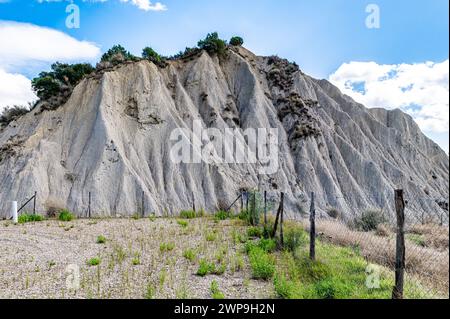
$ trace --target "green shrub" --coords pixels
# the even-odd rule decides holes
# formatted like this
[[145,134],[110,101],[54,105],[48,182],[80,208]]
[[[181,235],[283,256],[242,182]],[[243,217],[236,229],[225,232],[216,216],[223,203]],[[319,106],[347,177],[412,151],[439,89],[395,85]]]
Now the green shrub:
[[145,295],[144,293],[144,298],[149,300],[154,298],[155,294],[155,290],[156,290],[154,286],[150,281],[147,285]]
[[15,105],[12,107],[7,107],[1,112],[0,117],[0,126],[3,125],[7,125],[11,122],[19,118],[30,111],[29,110],[28,108],[21,106]]
[[117,64],[123,61],[135,61],[138,59],[137,58],[120,45],[115,45],[104,54],[103,55],[101,59],[102,62],[110,62],[114,64]]
[[247,235],[250,237],[259,238],[263,237],[263,229],[259,227],[249,227],[247,231]]
[[318,297],[322,299],[343,299],[350,295],[352,291],[345,283],[337,279],[333,278],[328,278],[315,283],[314,287]]
[[21,214],[18,218],[18,223],[21,224],[32,222],[39,222],[44,220],[44,219],[41,215],[35,214],[30,214],[24,213],[26,214]]
[[161,243],[160,246],[160,251],[163,252],[167,252],[171,251],[175,248],[175,244],[173,243]]
[[275,293],[276,291],[278,297],[284,299],[293,299],[296,297],[295,292],[296,287],[295,283],[291,280],[286,279],[286,277],[282,275],[276,275],[274,279],[274,285]]
[[96,266],[100,265],[101,261],[101,259],[97,257],[93,257],[95,258],[90,258],[92,259],[88,260],[88,263],[87,261],[88,265],[92,266]]
[[381,211],[377,210],[369,210],[364,212],[363,211],[362,215],[354,219],[354,227],[359,230],[367,232],[376,230],[378,226],[378,225],[382,224],[386,222],[386,220]]
[[65,209],[61,211],[60,212],[58,218],[61,221],[66,221],[64,222],[72,221],[74,219],[74,215],[69,211]]
[[224,294],[220,291],[219,286],[217,282],[218,281],[213,280],[211,283],[211,285],[210,290],[212,294],[212,298],[215,299],[224,299]]
[[167,66],[166,59],[160,55],[154,50],[150,47],[145,47],[142,52],[142,57],[152,62],[161,67],[163,67]]
[[228,212],[220,210],[221,211],[216,212],[215,217],[216,220],[223,220],[221,221],[229,219],[231,216],[230,212]]
[[211,242],[215,241],[217,238],[217,233],[214,231],[210,231],[212,232],[208,232],[205,237],[206,241]]
[[277,244],[275,240],[271,239],[261,239],[257,242],[253,241],[248,241],[245,245],[245,249],[248,254],[251,250],[255,248],[258,248],[268,253],[273,252],[276,250]]
[[213,54],[213,53],[217,54],[221,56],[225,55],[226,51],[227,44],[225,40],[220,39],[217,32],[213,32],[213,33],[208,34],[204,40],[200,40],[198,43],[198,47],[203,50],[206,50],[208,53]]
[[293,252],[299,247],[303,247],[309,243],[309,238],[308,234],[304,231],[304,229],[299,226],[289,226],[285,228],[284,235],[284,248],[290,251]]
[[214,273],[216,269],[215,268],[215,264],[207,261],[208,260],[202,259],[200,262],[199,267],[196,274],[199,276],[203,277],[207,275],[207,274]]
[[191,262],[193,262],[196,258],[196,252],[192,249],[188,249],[183,252],[183,257],[190,261]]
[[52,72],[41,72],[37,77],[32,80],[32,87],[38,97],[45,100],[57,95],[61,92],[62,86],[74,86],[80,82],[85,76],[93,72],[94,68],[89,64],[84,63],[80,64],[67,64],[57,62],[51,65]]
[[252,271],[252,277],[255,279],[260,279],[267,280],[273,277],[275,270],[275,262],[273,257],[272,257],[266,252],[262,249],[258,247],[252,247],[249,252],[249,260]]
[[97,237],[96,243],[98,244],[102,244],[106,243],[106,238],[103,236],[101,235]]
[[184,220],[179,220],[177,221],[178,225],[179,225],[183,228],[189,227],[188,226],[188,222]]
[[194,219],[200,217],[202,217],[202,215],[200,215],[200,212],[198,213],[192,210],[185,210],[180,212],[180,218],[185,219]]
[[235,36],[230,39],[230,45],[235,46],[241,46],[245,43],[244,42],[243,38],[238,36]]

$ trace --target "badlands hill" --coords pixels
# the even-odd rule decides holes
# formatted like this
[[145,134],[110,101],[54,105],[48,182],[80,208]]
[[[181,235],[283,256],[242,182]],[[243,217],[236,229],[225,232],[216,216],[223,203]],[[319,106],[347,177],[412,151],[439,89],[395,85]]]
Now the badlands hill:
[[[410,116],[398,110],[368,109],[344,95],[326,80],[316,80],[302,73],[296,65],[275,57],[259,57],[241,47],[231,47],[224,59],[202,51],[188,58],[169,61],[167,67],[160,67],[148,61],[127,62],[113,68],[101,70],[89,76],[76,86],[68,101],[55,110],[45,110],[44,103],[40,103],[30,112],[0,129],[0,217],[8,217],[10,200],[22,202],[38,191],[37,210],[43,212],[53,207],[67,208],[82,217],[86,214],[90,192],[92,197],[92,215],[97,216],[130,216],[139,210],[143,191],[145,199],[145,214],[176,214],[191,207],[194,198],[196,207],[211,211],[233,201],[242,189],[269,190],[269,196],[276,198],[281,190],[286,192],[286,210],[293,216],[308,208],[310,193],[315,192],[319,211],[325,214],[327,209],[336,208],[347,218],[371,208],[393,209],[393,188],[404,188],[412,212],[434,214],[448,207],[449,158],[445,152],[423,134]],[[177,164],[171,160],[171,133],[178,128],[192,128],[194,120],[200,120],[204,128],[237,128],[241,132],[248,128],[278,128],[278,171],[269,175],[259,173],[259,164],[225,164],[221,163]]]

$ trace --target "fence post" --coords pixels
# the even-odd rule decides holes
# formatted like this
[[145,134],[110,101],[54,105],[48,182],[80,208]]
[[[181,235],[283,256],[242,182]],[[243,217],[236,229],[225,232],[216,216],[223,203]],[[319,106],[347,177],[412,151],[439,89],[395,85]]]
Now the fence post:
[[310,219],[310,259],[314,261],[316,257],[315,250],[316,232],[315,217],[316,213],[315,208],[315,194],[313,191],[311,194]]
[[91,216],[91,192],[89,192],[88,195],[88,217],[90,220]]
[[193,191],[192,194],[192,207],[194,212],[196,212],[195,200],[195,196]]
[[145,200],[144,198],[145,194],[143,190],[142,193],[142,200],[141,198],[142,204],[142,210],[141,212],[142,214],[141,215],[143,219],[145,216],[145,204],[144,200]]
[[244,192],[246,193],[246,210],[247,214],[251,213],[249,211],[249,195],[248,191]]
[[37,214],[36,213],[36,200],[37,194],[36,190],[34,194],[33,209],[33,215]]
[[13,221],[13,223],[17,224],[18,222],[18,205],[17,201],[12,201],[11,204],[11,214]]
[[254,191],[253,194],[252,204],[253,208],[252,219],[252,225],[254,226],[258,226],[258,220],[256,202],[256,191]]
[[403,196],[403,190],[395,190],[395,204],[397,220],[396,252],[395,275],[395,286],[393,290],[392,299],[403,299],[404,278],[405,262],[405,245],[404,230],[405,216],[404,212],[405,208],[405,202]]
[[281,196],[280,204],[279,206],[276,217],[273,231],[272,232],[272,236],[270,237],[274,238],[276,234],[277,229],[280,216],[282,208],[283,208],[284,197],[284,193],[282,191]]
[[283,230],[284,212],[284,193],[282,193],[281,197],[281,201],[280,206],[281,204],[281,210],[280,227],[280,239],[281,247],[284,247],[284,234]]
[[267,226],[267,191],[264,191],[264,226]]

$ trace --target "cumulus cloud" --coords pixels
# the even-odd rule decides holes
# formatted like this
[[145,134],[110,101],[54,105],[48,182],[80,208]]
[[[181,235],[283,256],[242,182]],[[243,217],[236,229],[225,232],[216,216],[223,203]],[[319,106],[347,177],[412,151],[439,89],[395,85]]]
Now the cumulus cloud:
[[92,60],[96,58],[100,55],[100,48],[94,44],[84,41],[80,41],[62,32],[53,29],[41,27],[31,24],[6,21],[0,21],[0,105],[0,110],[8,105],[15,104],[23,104],[36,98],[31,89],[31,81],[24,76],[15,71],[19,69],[24,72],[36,64],[48,64],[57,61],[69,61]]
[[[122,3],[129,3],[144,11],[165,11],[167,10],[167,6],[159,2],[153,3],[149,0],[118,0]],[[58,2],[65,1],[72,2],[72,0],[36,0],[40,3],[47,2]],[[81,0],[84,2],[106,2],[109,0]]]
[[[406,64],[384,65],[373,62],[355,62],[345,63],[339,67],[337,71],[329,76],[330,82],[337,86],[344,93],[370,108],[379,107],[390,109],[399,108],[412,116],[424,132],[434,134],[449,133],[449,60],[440,63],[428,62],[413,64]],[[446,145],[440,145],[444,148],[448,148],[448,140]]]
[[37,98],[31,88],[31,84],[30,80],[21,74],[17,74],[9,73],[1,69],[0,70],[0,112],[5,106],[22,105],[27,105],[28,102],[34,102]]

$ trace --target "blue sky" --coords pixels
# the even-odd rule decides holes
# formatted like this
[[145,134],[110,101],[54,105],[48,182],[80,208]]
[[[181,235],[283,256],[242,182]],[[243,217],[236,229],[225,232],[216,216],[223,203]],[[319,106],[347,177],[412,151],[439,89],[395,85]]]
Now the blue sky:
[[[259,55],[276,54],[297,62],[305,72],[315,77],[334,79],[334,83],[344,90],[349,83],[355,84],[355,94],[361,92],[361,83],[371,80],[364,78],[356,84],[354,77],[361,76],[357,71],[366,70],[366,76],[371,76],[370,70],[376,72],[389,66],[394,69],[400,65],[422,65],[429,60],[435,64],[432,84],[421,83],[425,85],[439,85],[448,91],[448,72],[442,81],[442,63],[448,61],[449,51],[449,0],[372,0],[368,1],[358,0],[278,0],[230,0],[226,1],[204,0],[183,1],[179,0],[158,0],[168,9],[163,11],[144,10],[138,5],[149,1],[143,0],[108,0],[100,2],[73,0],[80,8],[80,29],[68,29],[65,24],[67,15],[65,11],[68,1],[24,0],[0,0],[0,21],[27,23],[60,31],[79,41],[89,41],[102,52],[118,42],[135,54],[140,54],[142,48],[149,45],[164,55],[173,54],[187,46],[192,46],[209,31],[218,31],[222,37],[229,39],[232,35],[241,35],[245,40],[245,46]],[[440,113],[432,116],[445,117],[447,129],[443,131],[444,122],[437,125],[418,121],[428,135],[437,141],[444,149],[448,150],[448,122],[448,99],[442,102],[442,97],[437,101],[428,102],[440,104]],[[29,78],[35,75],[42,68],[48,67],[50,61],[34,58],[28,61],[6,63],[0,60],[0,69],[9,74],[21,74]],[[370,106],[400,107],[414,116],[413,103],[417,108],[415,96],[408,99],[401,97],[383,101],[354,96]],[[368,15],[365,8],[372,3],[380,7],[380,29],[367,29],[365,22]],[[72,57],[68,59],[96,61],[99,55],[80,54],[80,58]],[[414,68],[408,75],[419,74]],[[406,102],[391,106],[401,99]],[[420,103],[429,103],[420,96]],[[375,70],[368,62],[376,63]],[[430,112],[425,112],[422,117],[430,116]],[[352,89],[345,91],[352,96]],[[375,103],[388,103],[389,105],[379,105]],[[356,65],[351,62],[367,63]]]

